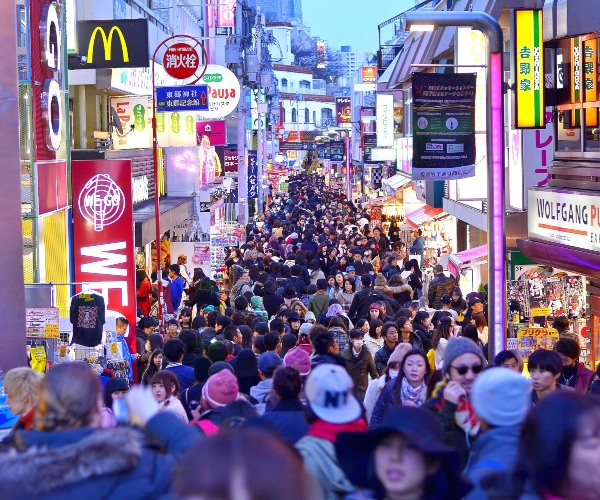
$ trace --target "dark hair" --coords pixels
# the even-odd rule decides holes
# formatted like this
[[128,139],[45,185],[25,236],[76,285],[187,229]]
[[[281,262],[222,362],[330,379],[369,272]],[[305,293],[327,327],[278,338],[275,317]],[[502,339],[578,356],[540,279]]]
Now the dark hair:
[[238,326],[236,325],[230,325],[224,329],[222,333],[225,340],[233,341],[234,338],[237,334],[238,330]]
[[578,361],[580,354],[580,347],[577,341],[574,340],[574,339],[568,338],[558,340],[553,349],[558,352],[571,359]]
[[225,315],[221,315],[217,317],[216,321],[216,325],[220,325],[223,329],[232,324],[232,319]]
[[452,328],[453,330],[452,323],[448,324],[444,322],[440,322],[432,337],[431,343],[432,345],[432,349],[437,349],[442,338],[449,339],[452,333]]
[[165,343],[164,347],[164,351],[165,355],[170,362],[179,362],[185,351],[185,347],[183,342],[177,338],[171,338]]
[[253,331],[257,332],[259,335],[263,335],[269,332],[269,327],[266,322],[262,321],[258,321],[260,322],[255,323],[253,329]]
[[479,338],[477,328],[476,326],[472,324],[468,324],[463,327],[461,332],[461,336],[464,337],[468,338],[472,340],[477,344],[479,345],[481,344],[481,340]]
[[206,322],[208,327],[214,329],[216,325],[216,321],[219,315],[216,311],[209,311],[206,317]]
[[247,309],[249,301],[248,300],[244,295],[239,295],[235,298],[234,303],[235,309],[239,310],[237,311],[242,311]]
[[264,343],[267,350],[268,351],[274,351],[280,343],[280,339],[279,334],[278,332],[268,332],[268,333],[264,335]]
[[552,326],[552,328],[556,329],[559,333],[559,334],[565,331],[569,330],[570,325],[568,317],[563,315],[561,316],[557,316],[554,320]]
[[184,330],[179,334],[178,338],[184,345],[186,353],[193,353],[197,346],[198,342],[198,337],[196,333],[190,330]]
[[[600,420],[600,400],[595,396],[568,391],[558,391],[541,400],[529,413],[523,425],[521,433],[519,459],[517,469],[521,472],[520,477],[526,476],[529,483],[533,486],[535,493],[556,496],[564,496],[568,480],[569,462],[573,445],[583,434],[588,435],[583,429],[597,428]],[[543,351],[555,354],[553,351]]]
[[220,341],[216,341],[214,342],[210,342],[207,349],[207,356],[213,364],[214,363],[220,361],[225,361],[228,355],[228,349],[224,342]]
[[228,325],[230,326],[235,325],[233,326],[238,326],[246,324],[247,316],[247,315],[240,311],[236,311],[232,316],[231,321],[232,319],[232,325]]
[[349,337],[350,339],[354,339],[365,336],[364,335],[364,332],[361,331],[357,329],[354,329],[349,332]]
[[463,297],[462,291],[459,286],[455,286],[451,289],[450,296],[456,294],[461,298]]
[[289,333],[291,334],[286,334],[282,336],[281,343],[281,347],[280,356],[283,358],[288,351],[296,346],[297,340],[296,335]]
[[321,355],[328,354],[330,347],[334,344],[335,340],[333,333],[327,331],[316,335],[312,341],[313,347],[315,354],[319,354]]
[[528,369],[530,371],[537,368],[543,371],[550,371],[554,376],[561,375],[563,367],[562,360],[557,352],[550,350],[540,349],[535,351],[529,356]]
[[446,294],[442,296],[441,303],[444,305],[449,305],[452,303],[452,299],[450,295]]
[[[269,325],[270,331],[275,331],[279,333],[282,333],[285,329],[285,324],[281,318],[276,318],[271,321]],[[264,333],[268,333],[269,329],[267,332]]]
[[376,331],[377,327],[382,326],[383,326],[383,322],[379,319],[378,318],[374,318],[369,321],[369,334],[372,338],[376,338]]
[[273,375],[273,389],[277,396],[283,400],[297,400],[302,388],[302,382],[300,374],[298,370],[290,366],[280,366],[275,371]]
[[475,322],[475,326],[478,328],[487,326],[487,321],[483,312],[478,312],[476,313],[472,313],[471,317]]
[[241,325],[237,328],[239,328],[240,332],[242,335],[242,340],[241,347],[244,348],[250,348],[252,343],[253,333],[253,329],[250,327],[246,325]]
[[368,288],[372,286],[372,280],[370,275],[369,274],[365,274],[361,276],[361,282],[364,288]]
[[229,403],[222,409],[220,422],[221,428],[226,427],[241,427],[247,420],[255,418],[258,416],[257,410],[254,406],[244,399],[239,399]]
[[180,384],[176,374],[169,370],[162,370],[155,374],[150,381],[150,385],[161,384],[163,385],[167,393],[167,397],[174,396],[179,399],[180,389]]
[[328,332],[327,328],[321,325],[313,325],[309,332],[309,338],[312,345],[314,339],[319,335]]
[[327,280],[320,278],[322,279],[318,279],[316,284],[318,290],[326,290],[328,286]]
[[362,328],[365,323],[369,324],[368,323],[367,319],[363,318],[362,318],[358,320],[355,325],[355,328],[358,329]]
[[494,361],[494,366],[501,366],[506,362],[513,359],[519,363],[519,361],[516,356],[515,353],[510,350],[504,350],[502,351],[501,351],[495,356]]
[[157,349],[163,349],[164,347],[164,340],[162,336],[163,335],[153,333],[153,334],[148,335],[147,339],[149,342],[151,347],[150,352],[151,352]]
[[259,354],[264,354],[267,350],[264,340],[264,335],[257,335],[253,340],[253,347],[255,347],[259,352]]
[[429,318],[429,313],[426,311],[418,311],[413,319],[413,323],[417,323],[421,324],[426,318]]
[[414,348],[404,356],[400,365],[400,370],[398,375],[394,381],[391,392],[392,400],[394,406],[402,406],[401,397],[402,380],[405,376],[404,371],[404,367],[409,356],[414,355],[420,356],[424,360],[425,368],[424,382],[427,384],[431,371],[427,356],[423,350],[416,348]]

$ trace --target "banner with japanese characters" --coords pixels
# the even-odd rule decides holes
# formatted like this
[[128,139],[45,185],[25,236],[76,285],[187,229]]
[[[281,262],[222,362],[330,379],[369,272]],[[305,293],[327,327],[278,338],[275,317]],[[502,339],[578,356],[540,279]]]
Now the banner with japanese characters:
[[258,184],[259,180],[258,175],[258,171],[257,150],[248,150],[248,188],[247,193],[248,199],[258,199]]
[[467,178],[475,176],[475,97],[476,75],[467,73],[455,74],[420,73],[413,73],[412,84],[413,106],[413,152],[412,175],[413,180],[451,180]]

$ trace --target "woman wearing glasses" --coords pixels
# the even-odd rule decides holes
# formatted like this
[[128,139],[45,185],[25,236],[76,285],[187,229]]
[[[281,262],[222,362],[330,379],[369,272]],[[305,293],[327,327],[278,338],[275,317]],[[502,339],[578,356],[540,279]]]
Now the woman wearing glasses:
[[481,349],[470,339],[463,337],[450,337],[443,355],[442,379],[435,388],[430,399],[425,402],[423,406],[436,414],[444,429],[444,442],[458,451],[461,458],[461,467],[464,468],[468,463],[471,445],[479,432],[479,424],[469,399],[474,383],[478,375],[484,369],[485,361]]

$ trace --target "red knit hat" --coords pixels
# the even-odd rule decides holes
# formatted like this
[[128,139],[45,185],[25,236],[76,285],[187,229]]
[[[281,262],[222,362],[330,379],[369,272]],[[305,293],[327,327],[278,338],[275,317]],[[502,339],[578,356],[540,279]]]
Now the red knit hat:
[[237,379],[231,371],[227,370],[223,370],[209,377],[202,389],[202,395],[205,401],[212,407],[222,407],[238,399],[239,389]]

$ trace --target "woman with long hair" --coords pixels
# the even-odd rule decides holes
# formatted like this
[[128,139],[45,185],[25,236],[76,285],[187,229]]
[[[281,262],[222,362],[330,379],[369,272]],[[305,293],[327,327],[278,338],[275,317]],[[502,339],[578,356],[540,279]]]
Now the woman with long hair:
[[329,294],[330,298],[335,298],[336,294],[342,291],[343,291],[343,286],[344,278],[343,273],[339,272],[337,272],[334,276],[334,283],[333,287],[329,290]]
[[368,348],[374,358],[378,350],[382,348],[385,341],[382,335],[382,330],[384,322],[377,318],[373,319],[369,319],[369,332],[365,336],[365,346]]
[[159,404],[159,411],[167,411],[174,414],[187,424],[189,421],[187,415],[179,398],[180,390],[180,385],[177,377],[172,371],[166,370],[162,370],[155,374],[150,381],[152,387],[152,391],[156,400]]
[[351,305],[355,294],[355,285],[354,281],[348,279],[344,279],[342,289],[336,293],[334,297],[342,307],[346,315],[348,314]]
[[304,318],[305,315],[308,311],[307,307],[305,306],[301,300],[294,300],[291,304],[290,308],[293,312],[297,313],[300,318]]
[[325,279],[325,275],[322,270],[318,260],[313,259],[310,264],[309,271],[310,283],[315,285],[319,279]]
[[484,345],[488,344],[488,327],[487,320],[483,312],[479,312],[471,314],[471,319],[474,323],[477,329],[478,336],[482,344]]
[[452,335],[453,329],[452,321],[451,317],[447,316],[440,319],[438,328],[435,331],[432,338],[432,348],[434,351],[434,368],[439,366],[443,358],[443,355],[449,339]]
[[144,386],[148,386],[154,375],[163,369],[166,364],[166,359],[162,348],[158,348],[153,350],[151,355],[146,369],[142,376],[141,382]]
[[327,318],[326,327],[330,333],[332,333],[339,346],[339,351],[343,352],[348,342],[348,329],[341,316],[328,316]]
[[406,279],[408,283],[411,287],[413,291],[412,300],[419,300],[419,292],[421,292],[423,287],[422,280],[422,273],[418,263],[416,259],[412,259],[407,262],[405,266],[405,270],[410,273]]
[[402,406],[411,406],[416,407],[420,406],[425,402],[427,394],[427,383],[430,373],[429,365],[425,353],[419,349],[413,349],[405,355],[400,366],[400,371],[397,377],[386,385],[375,406],[370,422],[371,429],[379,427],[383,419],[390,409]]

